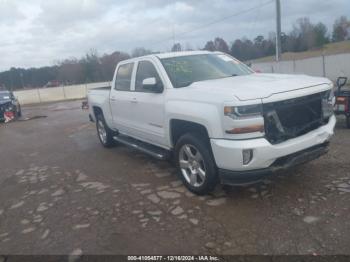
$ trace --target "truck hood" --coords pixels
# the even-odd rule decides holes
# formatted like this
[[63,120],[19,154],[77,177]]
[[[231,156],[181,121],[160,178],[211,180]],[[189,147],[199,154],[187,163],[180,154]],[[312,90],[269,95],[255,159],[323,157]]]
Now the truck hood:
[[202,92],[215,93],[228,96],[228,98],[233,96],[242,101],[267,98],[275,94],[282,93],[304,88],[311,87],[323,84],[331,85],[331,81],[325,78],[302,75],[271,74],[255,73],[249,75],[229,77],[225,78],[210,80],[196,82],[185,88],[198,89],[197,92]]

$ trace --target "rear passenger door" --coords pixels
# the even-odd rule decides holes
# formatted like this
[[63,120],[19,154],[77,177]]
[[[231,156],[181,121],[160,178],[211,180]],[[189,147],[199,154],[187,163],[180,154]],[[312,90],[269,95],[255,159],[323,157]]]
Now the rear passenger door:
[[[161,146],[165,146],[164,125],[164,93],[165,89],[163,84],[164,82],[161,78],[156,66],[150,58],[138,61],[135,76],[135,92],[134,96],[136,101],[134,105],[134,117],[136,128],[137,136],[144,141]],[[157,84],[163,90],[161,93],[157,93],[150,90],[144,89],[142,83],[144,79],[155,77]]]
[[134,62],[130,62],[128,63],[120,64],[117,69],[117,72],[115,77],[114,86],[111,90],[110,99],[110,106],[115,127],[122,133],[128,133],[132,127],[133,119],[133,90],[132,81],[134,73]]

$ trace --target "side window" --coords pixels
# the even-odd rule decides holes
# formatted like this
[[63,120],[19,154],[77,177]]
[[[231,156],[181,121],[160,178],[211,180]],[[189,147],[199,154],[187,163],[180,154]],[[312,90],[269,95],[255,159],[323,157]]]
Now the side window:
[[129,64],[124,64],[119,66],[116,77],[116,80],[115,89],[122,91],[130,91],[131,78],[132,74],[133,68],[134,63],[127,63]]
[[142,84],[143,80],[147,78],[152,78],[152,77],[156,78],[157,83],[158,85],[162,85],[159,75],[156,69],[152,63],[148,61],[142,61],[138,63],[138,67],[136,75],[135,90],[141,92],[151,92],[148,90],[144,90]]

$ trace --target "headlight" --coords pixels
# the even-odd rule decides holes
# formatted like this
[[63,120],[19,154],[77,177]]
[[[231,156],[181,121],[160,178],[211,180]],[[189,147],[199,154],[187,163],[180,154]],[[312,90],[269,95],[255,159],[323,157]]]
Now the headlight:
[[332,88],[331,90],[327,91],[324,96],[322,100],[322,108],[323,118],[326,119],[333,115],[333,108],[335,101],[334,92]]
[[224,112],[225,116],[228,116],[232,118],[233,119],[237,119],[252,118],[262,116],[262,106],[260,105],[248,105],[246,106],[241,106],[235,107],[225,106],[224,108]]
[[262,114],[262,105],[258,104],[259,105],[236,106],[238,107],[226,106],[224,108],[224,115],[228,117],[225,122],[225,134],[235,135],[253,133],[258,136],[264,135],[264,120]]

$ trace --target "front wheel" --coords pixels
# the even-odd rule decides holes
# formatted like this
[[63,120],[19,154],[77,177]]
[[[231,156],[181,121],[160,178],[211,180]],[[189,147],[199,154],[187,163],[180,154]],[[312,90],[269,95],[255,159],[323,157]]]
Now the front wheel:
[[115,144],[115,142],[113,138],[113,131],[108,127],[102,114],[100,114],[96,116],[96,126],[98,137],[102,145],[107,148],[113,147]]
[[211,152],[210,145],[206,140],[198,134],[187,133],[181,137],[176,144],[175,151],[176,164],[179,170],[179,174],[185,186],[192,192],[199,195],[208,194],[214,189],[218,182],[217,170],[214,159]]

